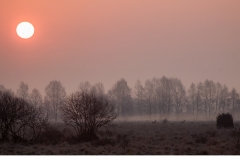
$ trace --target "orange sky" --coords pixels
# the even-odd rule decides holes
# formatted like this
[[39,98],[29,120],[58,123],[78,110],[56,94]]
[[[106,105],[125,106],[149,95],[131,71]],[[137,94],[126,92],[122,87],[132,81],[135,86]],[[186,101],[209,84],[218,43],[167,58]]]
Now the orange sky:
[[[80,82],[88,80],[92,83],[102,82],[107,90],[120,78],[125,78],[132,88],[138,78],[144,83],[146,79],[163,76],[180,78],[188,89],[192,81],[196,83],[208,79],[225,84],[231,88],[235,87],[240,92],[240,9],[240,0],[185,0],[181,1],[175,0],[100,0],[73,0],[69,1],[49,0],[34,1],[30,0],[12,1],[4,0],[0,6],[0,18],[1,24],[0,35],[0,84],[16,91],[21,81],[27,83],[31,89],[36,88],[43,92],[50,80],[60,80],[65,87],[68,93],[75,91]],[[29,21],[35,26],[35,33],[33,37],[27,40],[20,39],[14,30],[20,21]]]

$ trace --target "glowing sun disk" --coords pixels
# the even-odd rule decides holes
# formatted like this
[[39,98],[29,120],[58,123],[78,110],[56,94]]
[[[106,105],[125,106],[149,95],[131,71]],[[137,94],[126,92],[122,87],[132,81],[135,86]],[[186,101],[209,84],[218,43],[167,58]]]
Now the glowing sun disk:
[[19,23],[16,29],[17,35],[18,33],[18,36],[24,39],[28,39],[28,38],[32,37],[32,36],[34,33],[34,28],[32,24],[28,22],[22,22],[20,23]]

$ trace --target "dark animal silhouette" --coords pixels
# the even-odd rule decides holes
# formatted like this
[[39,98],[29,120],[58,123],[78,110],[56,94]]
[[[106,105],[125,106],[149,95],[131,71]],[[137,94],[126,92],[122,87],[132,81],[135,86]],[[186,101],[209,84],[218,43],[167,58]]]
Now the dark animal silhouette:
[[153,124],[157,123],[156,122],[156,120],[151,123]]

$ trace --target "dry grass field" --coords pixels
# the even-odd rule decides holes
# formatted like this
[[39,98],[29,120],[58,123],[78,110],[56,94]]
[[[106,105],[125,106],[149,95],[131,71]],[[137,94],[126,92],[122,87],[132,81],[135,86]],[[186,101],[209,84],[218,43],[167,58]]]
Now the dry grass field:
[[[240,122],[235,122],[235,129],[217,129],[215,121],[170,121],[164,124],[162,120],[155,123],[149,121],[139,122],[130,121],[132,122],[115,122],[108,126],[99,130],[98,135],[100,139],[90,142],[85,142],[79,143],[63,140],[54,144],[16,144],[6,143],[0,144],[0,154],[3,155],[240,155],[240,142],[237,141],[240,138],[239,131]],[[58,124],[57,127],[60,131],[66,135],[72,132],[62,124]]]

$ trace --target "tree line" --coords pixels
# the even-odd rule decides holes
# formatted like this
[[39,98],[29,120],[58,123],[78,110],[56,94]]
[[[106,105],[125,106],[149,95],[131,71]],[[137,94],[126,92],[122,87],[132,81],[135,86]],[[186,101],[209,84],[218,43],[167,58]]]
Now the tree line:
[[237,113],[240,108],[240,102],[239,95],[235,88],[229,91],[228,87],[217,82],[217,83],[210,80],[206,80],[197,84],[193,83],[190,85],[189,90],[185,88],[180,79],[174,78],[168,78],[163,76],[162,78],[154,78],[150,80],[146,80],[144,87],[139,80],[137,81],[134,88],[134,97],[135,111],[138,111],[138,114],[147,113],[150,117],[158,115],[160,116],[168,116],[172,115],[176,116],[186,115],[190,115],[195,118],[200,116],[208,118],[213,117],[215,118],[219,113],[229,112],[232,113]]
[[96,90],[89,92],[86,90],[78,91],[67,96],[66,95],[65,90],[60,81],[52,81],[46,86],[45,90],[46,94],[43,102],[43,99],[40,93],[37,89],[33,89],[31,94],[28,93],[28,86],[23,82],[21,82],[20,86],[15,95],[15,93],[10,90],[5,89],[5,87],[1,85],[0,96],[0,142],[6,142],[11,141],[15,143],[20,142],[39,142],[41,141],[46,142],[52,139],[51,135],[59,132],[49,123],[51,119],[58,121],[59,114],[64,123],[74,128],[76,134],[73,138],[77,141],[90,140],[98,138],[96,134],[98,128],[109,123],[114,120],[117,116],[114,104],[103,94],[97,94]]
[[[207,118],[212,117],[216,117],[216,114],[228,112],[235,114],[240,110],[240,98],[235,88],[229,90],[227,86],[219,83],[216,83],[210,80],[206,80],[197,84],[192,83],[187,90],[179,78],[168,78],[164,76],[160,78],[147,79],[143,85],[140,80],[137,80],[133,88],[130,88],[125,79],[118,80],[108,92],[105,92],[104,86],[102,83],[98,83],[91,85],[88,81],[80,83],[78,89],[79,92],[89,93],[94,93],[94,95],[107,97],[115,107],[118,117],[123,119],[131,116],[148,117],[150,120],[170,116],[179,116],[190,115],[194,117],[202,116]],[[39,90],[35,88],[29,93],[29,86],[22,81],[16,93],[15,93],[1,85],[0,86],[0,91],[8,92],[13,95],[26,101],[33,106],[44,113],[44,116],[48,119],[57,121],[61,113],[60,107],[67,103],[64,103],[66,99],[71,97],[72,95],[67,95],[61,82],[54,80],[47,85],[45,89],[45,96],[43,97]]]

